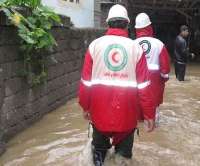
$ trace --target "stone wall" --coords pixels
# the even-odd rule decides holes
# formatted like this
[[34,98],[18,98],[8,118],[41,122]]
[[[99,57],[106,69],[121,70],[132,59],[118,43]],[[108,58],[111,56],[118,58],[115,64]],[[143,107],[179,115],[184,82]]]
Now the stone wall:
[[18,72],[23,64],[18,60],[19,50],[19,39],[14,28],[9,26],[1,26],[0,29],[0,140],[6,141],[21,130],[29,126],[34,122],[41,118],[45,114],[57,108],[65,103],[72,98],[76,96],[78,86],[80,78],[80,72],[84,54],[88,45],[93,39],[102,35],[104,30],[86,29],[72,29],[59,27],[55,27],[52,31],[57,41],[58,45],[51,54],[54,55],[56,60],[52,61],[49,61],[48,80],[46,84],[37,88],[31,89],[23,78],[18,77]]

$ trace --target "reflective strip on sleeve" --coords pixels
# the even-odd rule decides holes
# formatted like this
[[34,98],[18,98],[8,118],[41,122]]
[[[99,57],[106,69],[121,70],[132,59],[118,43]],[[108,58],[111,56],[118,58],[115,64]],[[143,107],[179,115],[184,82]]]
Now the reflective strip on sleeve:
[[161,77],[165,78],[169,78],[169,74],[165,74],[161,73]]
[[118,81],[102,80],[98,80],[86,81],[82,79],[83,80],[81,80],[83,84],[89,87],[95,85],[102,85],[111,86],[126,87],[131,87],[135,88],[142,89],[148,86],[149,84],[150,86],[150,81],[145,82],[143,83],[137,84],[136,82],[124,81]]
[[137,83],[135,82],[128,81],[124,81],[112,80],[114,81],[108,80],[98,80],[86,81],[82,79],[81,78],[82,83],[87,86],[89,87],[93,85],[104,85],[111,86],[126,87],[132,87],[137,88]]
[[146,81],[146,82],[138,84],[138,89],[143,89],[150,85],[150,81]]
[[88,81],[81,79],[81,81],[84,85],[89,87],[92,86],[92,82],[90,81]]
[[159,65],[155,64],[148,64],[148,69],[151,70],[159,70]]
[[182,64],[185,65],[187,63],[181,62],[179,62],[177,61],[178,64]]

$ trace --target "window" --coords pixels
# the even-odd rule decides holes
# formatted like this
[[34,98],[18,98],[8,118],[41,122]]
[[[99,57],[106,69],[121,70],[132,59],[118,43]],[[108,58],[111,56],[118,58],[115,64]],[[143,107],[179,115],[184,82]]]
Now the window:
[[79,3],[81,1],[79,0],[62,0],[66,2],[68,2],[66,1],[73,3],[74,2]]

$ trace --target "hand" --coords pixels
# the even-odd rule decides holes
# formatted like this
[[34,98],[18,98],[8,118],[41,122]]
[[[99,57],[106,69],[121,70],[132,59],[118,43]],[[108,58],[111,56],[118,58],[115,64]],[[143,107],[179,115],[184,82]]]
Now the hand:
[[194,59],[196,55],[193,53],[190,54],[192,59]]
[[90,115],[90,113],[86,111],[84,111],[83,114],[84,119],[90,121],[91,120]]
[[144,120],[144,122],[145,128],[147,132],[152,132],[155,128],[155,120],[151,119],[147,120]]

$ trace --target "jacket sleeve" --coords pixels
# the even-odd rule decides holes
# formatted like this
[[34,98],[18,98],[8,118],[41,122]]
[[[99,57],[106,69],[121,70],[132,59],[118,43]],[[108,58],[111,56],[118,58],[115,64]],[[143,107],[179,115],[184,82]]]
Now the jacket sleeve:
[[90,54],[89,50],[88,50],[85,55],[85,58],[83,67],[82,71],[80,84],[79,89],[79,103],[81,107],[82,107],[84,111],[89,111],[90,103],[91,80],[92,72],[92,67],[93,63],[92,58]]
[[180,52],[183,57],[187,57],[187,53],[188,54],[186,41],[182,41],[178,44],[180,44],[179,49],[180,47]]
[[187,59],[187,53],[188,55],[187,47],[187,43],[183,40],[182,40],[178,37],[177,36],[175,43],[175,48],[176,52],[175,56],[176,54],[176,58],[179,62],[179,60],[183,60]]
[[169,54],[165,46],[163,46],[163,48],[160,54],[159,60],[160,66],[160,74],[164,81],[168,81],[169,77],[170,69],[170,61]]
[[150,89],[149,73],[148,70],[146,59],[144,54],[143,54],[137,64],[136,69],[136,74],[138,85],[138,95],[139,99],[140,111],[142,111],[142,112],[144,119],[155,119],[155,111],[156,106],[154,102],[153,101],[152,93]]

